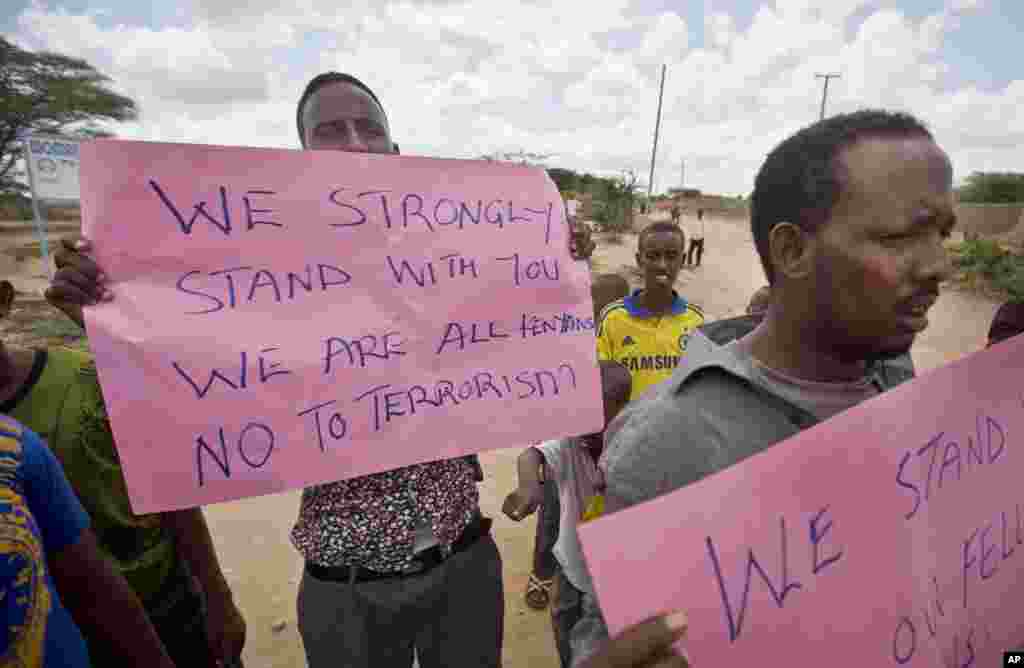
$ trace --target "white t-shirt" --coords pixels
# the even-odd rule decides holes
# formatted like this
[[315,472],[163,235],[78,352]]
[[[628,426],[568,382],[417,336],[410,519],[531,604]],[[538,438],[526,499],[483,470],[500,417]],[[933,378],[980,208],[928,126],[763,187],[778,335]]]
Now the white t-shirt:
[[696,240],[700,240],[704,239],[705,234],[705,219],[701,218],[700,220],[695,221],[689,226],[691,231],[691,237]]
[[578,523],[591,498],[595,495],[601,476],[596,464],[579,439],[571,438],[553,441],[547,441],[536,447],[542,454],[559,491],[560,511],[560,526],[558,538],[553,547],[552,552],[570,583],[580,591],[593,594],[594,588],[585,564],[577,532]]

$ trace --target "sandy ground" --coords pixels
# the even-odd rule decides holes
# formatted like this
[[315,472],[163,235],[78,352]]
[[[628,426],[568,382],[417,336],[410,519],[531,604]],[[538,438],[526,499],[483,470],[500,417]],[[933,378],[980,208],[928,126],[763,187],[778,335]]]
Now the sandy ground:
[[[300,559],[287,540],[298,506],[298,493],[289,493],[211,506],[206,510],[225,572],[248,622],[249,636],[244,661],[249,668],[301,668],[305,663],[296,623],[295,601],[301,569]],[[558,665],[550,628],[549,613],[529,610],[522,597],[530,567],[535,518],[516,524],[499,513],[502,500],[515,484],[515,460],[520,450],[514,449],[485,453],[481,457],[487,479],[480,487],[483,512],[495,519],[494,532],[503,557],[506,598],[505,666],[509,668],[553,668]],[[765,282],[746,226],[738,222],[712,219],[707,222],[704,265],[697,270],[683,269],[676,288],[690,300],[701,305],[711,319],[741,313],[753,291]],[[946,290],[932,313],[932,325],[919,340],[913,352],[919,370],[928,370],[980,348],[997,302],[971,294]],[[22,302],[45,287],[45,269],[37,259],[16,260],[34,240],[30,223],[0,224],[0,278],[12,279]],[[620,245],[601,245],[595,256],[596,271],[619,271],[635,283],[636,277],[631,271],[636,245],[635,236],[624,236]],[[684,218],[684,227],[695,221]]]

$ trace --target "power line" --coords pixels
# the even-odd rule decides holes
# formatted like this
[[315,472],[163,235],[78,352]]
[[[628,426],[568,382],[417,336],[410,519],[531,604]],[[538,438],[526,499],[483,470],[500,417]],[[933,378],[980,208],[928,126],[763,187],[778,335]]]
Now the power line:
[[841,78],[841,75],[837,73],[828,73],[822,74],[815,74],[815,78],[824,79],[824,83],[820,111],[820,119],[824,119],[829,82],[833,78]]
[[666,65],[663,64],[662,68],[660,89],[656,122],[652,152],[648,190],[648,199],[652,195],[656,154],[660,125],[666,69]]

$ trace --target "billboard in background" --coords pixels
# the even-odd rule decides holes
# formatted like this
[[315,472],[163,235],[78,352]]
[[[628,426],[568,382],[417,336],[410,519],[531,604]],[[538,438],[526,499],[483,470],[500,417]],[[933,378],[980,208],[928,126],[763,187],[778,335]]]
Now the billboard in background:
[[31,134],[24,138],[26,150],[25,157],[29,172],[33,197],[49,202],[78,202],[80,198],[79,169],[79,141],[51,135]]

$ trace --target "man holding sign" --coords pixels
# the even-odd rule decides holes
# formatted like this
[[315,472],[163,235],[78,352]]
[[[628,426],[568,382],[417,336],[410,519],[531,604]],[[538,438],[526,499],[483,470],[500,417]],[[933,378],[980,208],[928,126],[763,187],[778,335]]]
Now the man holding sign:
[[[922,123],[909,115],[879,111],[863,111],[822,120],[785,140],[769,154],[756,179],[751,210],[753,237],[771,287],[771,306],[760,325],[726,346],[700,346],[670,379],[630,407],[611,425],[604,463],[607,472],[606,509],[611,513],[686,486],[743,460],[894,386],[912,375],[906,368],[885,361],[906,356],[917,334],[928,325],[927,314],[952,266],[943,244],[954,224],[951,162]],[[703,330],[714,341],[714,323]]]
[[[332,482],[345,476],[315,471],[326,484],[310,485],[304,490],[299,517],[291,537],[306,563],[298,600],[299,624],[310,666],[411,666],[414,649],[422,666],[500,666],[504,609],[500,556],[489,532],[490,520],[482,517],[478,506],[477,473],[471,458],[458,457],[426,462]],[[299,136],[304,149],[353,153],[394,154],[398,150],[391,138],[387,117],[376,95],[360,80],[346,74],[328,73],[311,80],[300,100],[296,112]],[[348,447],[330,451],[323,446],[327,438],[340,439],[349,429],[339,413],[309,414],[333,400],[303,411],[294,432],[294,456],[315,457],[321,469],[325,451],[336,460],[352,455],[357,444],[370,451],[377,461],[394,461],[391,467],[411,461],[412,425],[406,439],[391,433],[392,443],[349,439]],[[87,257],[67,247],[59,259],[62,265],[49,296],[74,314],[84,304],[96,304],[105,294],[97,265]],[[363,295],[364,302],[373,300],[374,308],[352,305],[356,297],[324,297],[319,310],[288,303],[289,313],[307,329],[313,329],[315,319],[330,311],[330,325],[339,327],[338,313],[381,311],[381,300],[395,295],[395,286],[390,286],[388,295]],[[332,193],[292,194],[291,205],[310,207],[311,215],[296,215],[296,220],[315,218],[323,200],[329,200],[331,213],[359,211],[339,188]],[[382,393],[363,402],[379,422],[369,424],[372,437],[394,419],[407,413],[395,413],[394,394]],[[425,332],[413,331],[408,340],[383,337],[382,350],[366,349],[367,360],[391,357],[399,359],[410,351],[401,347],[424,337]],[[331,228],[357,227],[368,221],[365,212],[356,220],[335,217],[330,219],[336,225],[305,226],[305,235],[338,235]],[[244,200],[250,226],[273,230],[282,226],[264,209],[251,208],[249,199]],[[402,203],[403,215],[422,224],[431,225],[424,212],[422,195],[410,194]],[[406,290],[421,288],[434,275],[409,278],[413,270],[391,265],[396,281]],[[320,264],[322,288],[347,284],[346,273],[338,268]],[[484,421],[493,434],[493,420],[484,404],[467,406],[478,415],[457,414],[451,419]],[[392,233],[372,235],[373,226],[360,228],[366,243],[397,244],[398,224]],[[376,171],[378,180],[385,182],[394,170],[389,161],[378,158],[358,163]],[[324,249],[347,259],[353,254],[340,236],[325,236]],[[417,322],[428,297],[400,297],[401,305]],[[272,371],[279,363],[260,361],[261,382],[286,373],[274,386],[281,387],[288,381],[286,370]],[[580,254],[587,255],[594,248],[582,227],[575,230],[570,242]],[[326,163],[322,155],[318,163],[307,156],[277,154],[273,157],[303,168]],[[273,400],[290,412],[291,396],[262,394],[261,411]],[[343,388],[346,380],[326,377],[321,361],[312,365],[326,386]],[[457,405],[450,389],[435,402],[420,397],[411,409],[429,404],[443,409],[446,396]],[[522,330],[514,333],[523,340],[546,333],[538,326],[535,335],[524,314]],[[281,489],[271,473],[259,480],[261,493]],[[304,179],[289,174],[295,190],[316,185],[311,173]],[[271,309],[255,305],[242,314],[247,318],[266,318]],[[489,329],[473,329],[472,343],[481,343],[477,336],[486,331],[489,338],[499,338],[493,320]],[[344,343],[354,366],[353,349],[344,341],[334,353],[334,366],[343,366],[340,346]],[[273,449],[273,435],[262,462],[252,466],[254,480]],[[206,209],[198,205],[193,219],[214,220]],[[429,167],[428,176],[433,177],[437,170],[425,160],[415,162],[415,169]],[[293,243],[292,252],[304,252],[309,240]],[[260,286],[255,278],[248,290],[250,303]],[[200,400],[211,386],[192,385]],[[192,224],[183,216],[178,219],[187,236]],[[419,209],[410,214],[409,198],[419,198]],[[465,234],[487,235],[487,228],[474,227]],[[522,301],[537,293],[529,289],[517,292]],[[313,391],[306,383],[297,382],[298,391],[309,394]],[[513,220],[509,201],[509,222],[529,221],[520,214]],[[266,184],[258,191],[248,192],[270,198]],[[451,213],[442,207],[433,209],[436,218]],[[290,250],[279,244],[273,251],[280,257]],[[484,385],[501,399],[504,395],[495,385]],[[432,365],[442,350],[430,347]],[[475,279],[477,266],[462,264],[462,271],[471,270]],[[212,240],[231,245],[214,230]],[[559,300],[573,288],[563,283]],[[391,231],[391,217],[378,221]],[[372,248],[360,247],[366,257],[373,257]],[[227,476],[230,471],[218,461],[215,465]],[[260,281],[275,280],[266,270]],[[520,225],[520,235],[531,235],[529,229]],[[416,395],[412,390],[405,394],[411,403]],[[326,356],[326,368],[331,369],[332,355]],[[380,265],[373,265],[372,273],[380,275]],[[444,227],[446,235],[461,229]],[[428,227],[417,227],[417,233],[426,234]],[[310,300],[315,299],[300,290],[296,293]],[[517,234],[505,225],[504,234]],[[191,295],[203,295],[197,291],[184,290]],[[325,279],[324,266],[332,271]],[[482,285],[465,281],[462,286]],[[364,196],[390,191],[377,190]],[[319,431],[308,432],[310,424]],[[226,201],[226,187],[220,191]],[[463,219],[456,207],[456,219]]]

